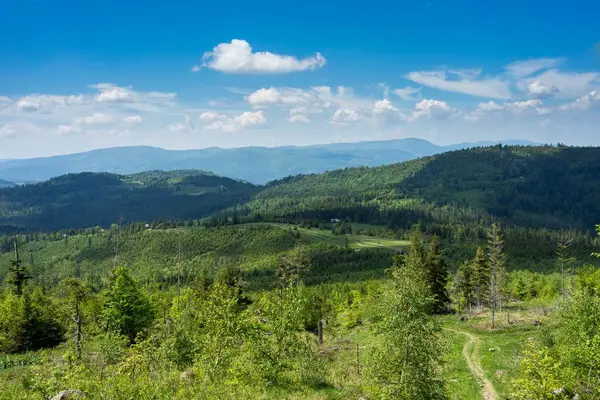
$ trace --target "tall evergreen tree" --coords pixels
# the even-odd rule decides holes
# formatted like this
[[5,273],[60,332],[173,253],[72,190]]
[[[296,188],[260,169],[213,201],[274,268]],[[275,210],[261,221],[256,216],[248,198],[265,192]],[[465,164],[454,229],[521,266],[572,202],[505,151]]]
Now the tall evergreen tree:
[[427,279],[434,297],[433,312],[436,313],[442,313],[447,311],[447,306],[450,301],[446,285],[448,280],[448,269],[447,264],[440,251],[438,235],[435,235],[431,238],[429,250],[425,259],[425,264]]
[[31,278],[27,267],[23,265],[19,257],[18,246],[16,236],[14,239],[14,251],[15,259],[11,261],[11,265],[9,268],[9,272],[8,283],[14,286],[14,292],[17,296],[21,296],[23,294],[24,288],[27,283]]
[[435,301],[423,270],[423,254],[419,246],[420,235],[417,231],[413,236],[414,246],[405,257],[397,256],[390,272],[390,279],[380,301],[377,305],[377,312],[380,317],[376,323],[377,341],[372,351],[368,372],[371,390],[375,398],[386,399],[446,399],[444,383],[440,376],[439,364],[444,351],[444,347],[439,335],[440,327],[430,315]]
[[472,262],[473,272],[473,282],[476,305],[481,310],[484,304],[489,300],[490,272],[489,264],[485,256],[484,248],[478,247],[475,257]]
[[476,298],[475,285],[474,264],[470,262],[464,262],[459,267],[456,277],[456,293],[458,297],[459,311],[463,311],[466,307],[470,309],[473,305]]
[[112,273],[110,286],[106,294],[106,301],[104,307],[104,317],[107,325],[107,329],[114,331],[127,337],[131,343],[134,341],[139,333],[143,331],[151,325],[153,318],[153,311],[150,302],[141,291],[137,283],[133,280],[124,267],[117,267]]
[[497,309],[502,303],[504,290],[504,286],[506,282],[505,257],[503,236],[499,224],[493,223],[487,233],[488,239],[488,260],[490,268],[490,297],[491,313],[492,329],[495,325],[495,316]]
[[575,258],[570,255],[570,248],[574,238],[574,233],[571,231],[564,231],[559,234],[557,243],[556,256],[556,260],[557,266],[561,275],[561,290],[562,298],[565,299],[567,294],[565,282],[567,273],[569,273],[575,262]]

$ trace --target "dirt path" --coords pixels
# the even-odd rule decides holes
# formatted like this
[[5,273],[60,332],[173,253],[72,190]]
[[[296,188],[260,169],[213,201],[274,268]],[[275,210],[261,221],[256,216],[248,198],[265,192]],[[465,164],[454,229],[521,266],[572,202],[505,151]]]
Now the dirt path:
[[[497,400],[498,396],[494,387],[490,380],[487,378],[479,360],[479,339],[474,335],[468,332],[445,328],[447,330],[467,336],[468,340],[463,347],[463,356],[465,359],[471,372],[482,386],[482,394],[484,400]],[[469,346],[472,346],[472,350],[470,354],[469,350]]]

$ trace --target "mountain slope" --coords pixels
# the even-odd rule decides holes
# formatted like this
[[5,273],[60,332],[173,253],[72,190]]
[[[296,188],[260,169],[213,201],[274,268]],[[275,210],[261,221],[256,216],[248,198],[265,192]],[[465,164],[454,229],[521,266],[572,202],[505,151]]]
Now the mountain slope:
[[36,229],[50,230],[85,227],[99,225],[106,226],[118,221],[121,217],[124,222],[133,221],[149,221],[161,218],[170,219],[191,219],[207,216],[219,210],[247,200],[257,190],[254,185],[201,171],[184,170],[170,172],[152,171],[127,176],[105,173],[85,173],[65,175],[42,183],[0,189],[0,225],[10,225]]
[[69,173],[90,172],[108,172],[122,174],[128,174],[151,170],[199,169],[212,171],[218,174],[259,184],[292,175],[324,172],[348,167],[365,166],[375,166],[395,163],[459,148],[465,148],[480,145],[480,143],[466,143],[449,146],[438,146],[422,139],[401,139],[397,140],[333,144],[299,147],[291,146],[274,148],[256,147],[235,148],[231,149],[211,148],[195,150],[167,150],[145,146],[104,149],[69,155],[21,160],[8,160],[0,163],[0,178],[17,182],[32,181],[41,181]]
[[507,147],[495,146],[449,152],[393,165],[371,168],[353,168],[312,175],[293,177],[272,183],[246,206],[249,212],[269,215],[273,218],[299,216],[321,219],[347,217],[360,222],[395,223],[396,219],[406,224],[411,213],[413,222],[436,213],[455,213],[465,219],[472,218],[470,209],[520,225],[559,227],[574,226],[591,229],[600,219],[600,148],[550,147]]
[[15,185],[13,182],[8,181],[0,179],[0,188],[9,187],[11,187]]

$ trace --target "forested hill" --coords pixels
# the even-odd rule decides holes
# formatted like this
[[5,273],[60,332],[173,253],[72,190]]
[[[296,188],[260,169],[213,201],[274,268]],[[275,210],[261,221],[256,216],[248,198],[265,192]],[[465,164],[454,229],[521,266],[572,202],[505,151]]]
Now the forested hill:
[[120,175],[105,173],[91,173],[69,174],[40,183],[0,189],[0,225],[10,225],[24,228],[48,230],[94,226],[98,225],[107,226],[118,221],[122,218],[124,222],[137,221],[148,221],[160,219],[189,219],[207,216],[220,210],[248,200],[257,188],[249,183],[215,175],[211,173],[197,170],[180,170],[168,172],[153,171],[130,175]]
[[0,188],[9,187],[16,185],[12,182],[0,179]]
[[392,165],[370,168],[352,168],[315,175],[296,176],[272,183],[248,204],[248,212],[266,218],[300,216],[304,218],[350,218],[354,221],[399,224],[413,223],[445,214],[456,213],[458,219],[472,218],[474,211],[500,218],[517,225],[556,227],[574,226],[590,230],[600,219],[600,147],[552,147],[494,146],[455,151]]

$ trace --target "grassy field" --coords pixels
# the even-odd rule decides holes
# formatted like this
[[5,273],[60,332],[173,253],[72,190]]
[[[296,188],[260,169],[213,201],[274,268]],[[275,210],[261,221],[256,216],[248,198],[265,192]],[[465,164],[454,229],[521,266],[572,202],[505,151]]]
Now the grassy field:
[[[298,230],[303,237],[312,242],[325,242],[336,245],[343,246],[348,242],[349,247],[356,249],[365,248],[386,248],[398,251],[401,251],[407,248],[410,242],[405,240],[401,240],[386,238],[382,238],[364,235],[349,234],[347,235],[335,235],[329,230],[323,230],[316,228],[302,228],[295,225],[271,223],[266,224],[280,227],[283,229],[291,229]],[[361,224],[363,229],[368,225]]]

